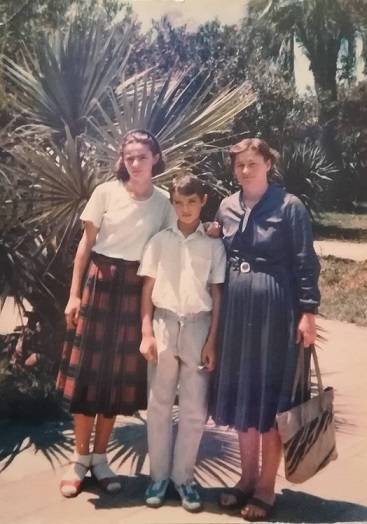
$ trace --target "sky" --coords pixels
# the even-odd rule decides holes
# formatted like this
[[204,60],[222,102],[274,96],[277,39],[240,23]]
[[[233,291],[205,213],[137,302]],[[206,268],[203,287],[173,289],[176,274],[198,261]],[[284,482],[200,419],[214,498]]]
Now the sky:
[[168,15],[172,23],[179,25],[187,24],[189,29],[195,29],[199,24],[217,17],[225,24],[236,24],[243,16],[247,0],[129,0],[143,25],[143,29],[149,27],[152,18],[158,19],[165,15]]

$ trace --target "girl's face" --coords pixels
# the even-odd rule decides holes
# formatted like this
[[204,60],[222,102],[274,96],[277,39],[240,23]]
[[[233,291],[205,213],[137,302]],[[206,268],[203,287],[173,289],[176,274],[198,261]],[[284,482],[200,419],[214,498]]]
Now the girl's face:
[[267,184],[267,174],[271,167],[271,160],[265,160],[263,156],[259,155],[256,151],[250,150],[246,150],[236,155],[234,163],[234,173],[236,178],[242,187],[261,187],[265,184]]
[[123,151],[123,158],[126,169],[127,170],[131,180],[142,182],[147,181],[151,179],[153,166],[159,161],[160,155],[153,155],[153,154],[149,146],[145,144],[137,142],[131,142],[124,146]]

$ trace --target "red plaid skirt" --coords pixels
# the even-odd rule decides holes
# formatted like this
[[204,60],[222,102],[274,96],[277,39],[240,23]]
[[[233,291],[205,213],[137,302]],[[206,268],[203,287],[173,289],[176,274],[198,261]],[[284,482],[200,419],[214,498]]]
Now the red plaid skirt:
[[80,315],[76,329],[68,330],[63,348],[61,363],[56,385],[57,390],[62,396],[62,406],[72,413],[78,413],[90,416],[102,414],[108,418],[118,414],[131,415],[137,410],[146,408],[146,361],[139,352],[141,333],[140,307],[142,284],[142,277],[136,275],[139,263],[110,258],[102,255],[93,254],[83,291]]

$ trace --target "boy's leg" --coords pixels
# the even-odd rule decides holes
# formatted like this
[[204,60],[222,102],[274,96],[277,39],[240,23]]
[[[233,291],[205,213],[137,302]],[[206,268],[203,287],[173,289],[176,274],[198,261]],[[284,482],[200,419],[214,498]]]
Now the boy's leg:
[[148,447],[150,462],[150,474],[155,483],[169,478],[172,458],[172,412],[177,388],[179,364],[175,348],[178,335],[178,322],[173,319],[155,315],[153,323],[154,332],[157,344],[158,360],[156,364],[148,363],[148,402],[147,417]]
[[210,315],[198,321],[184,323],[181,329],[179,352],[181,362],[179,378],[179,418],[177,438],[174,450],[173,465],[171,478],[177,486],[183,484],[189,484],[193,481],[195,464],[200,443],[207,418],[209,373],[197,368],[201,363],[201,352],[208,334],[210,323]]

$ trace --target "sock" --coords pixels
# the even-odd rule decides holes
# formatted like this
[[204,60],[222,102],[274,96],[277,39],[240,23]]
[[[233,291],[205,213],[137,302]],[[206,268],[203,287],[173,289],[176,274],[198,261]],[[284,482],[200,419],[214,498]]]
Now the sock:
[[[75,451],[72,458],[72,462],[67,470],[62,477],[62,481],[70,482],[77,480],[82,481],[84,478],[90,466],[91,458],[91,454],[85,455],[80,455]],[[75,486],[66,484],[61,487],[62,493],[70,495],[76,493],[77,490]]]
[[108,484],[106,488],[109,492],[113,492],[119,490],[121,487],[121,485],[117,475],[113,472],[109,466],[107,461],[107,457],[106,453],[101,454],[93,453],[91,461],[92,471],[95,476],[99,481],[105,479],[110,479],[116,477],[116,482],[112,482]]

